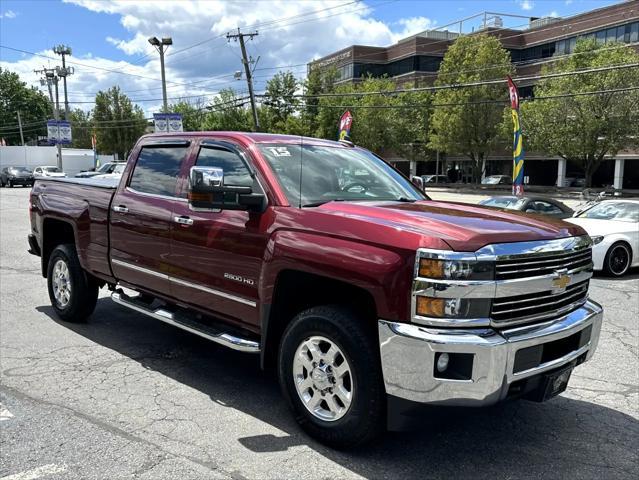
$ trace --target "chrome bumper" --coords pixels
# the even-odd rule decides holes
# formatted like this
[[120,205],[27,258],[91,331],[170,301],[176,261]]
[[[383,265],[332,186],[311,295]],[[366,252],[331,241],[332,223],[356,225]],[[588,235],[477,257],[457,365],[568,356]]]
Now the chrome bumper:
[[[378,325],[381,357],[384,380],[387,394],[415,402],[455,406],[481,406],[493,404],[505,398],[512,383],[565,365],[585,355],[585,361],[591,358],[597,346],[603,318],[603,309],[595,302],[589,299],[583,306],[555,320],[528,326],[497,331],[489,328],[479,329],[449,329],[425,327],[412,324],[397,323],[379,320]],[[518,350],[559,340],[580,332],[592,325],[590,339],[585,345],[560,357],[523,371],[514,373],[515,356]],[[441,379],[435,377],[435,355],[440,352],[473,354],[472,377],[468,380]]]

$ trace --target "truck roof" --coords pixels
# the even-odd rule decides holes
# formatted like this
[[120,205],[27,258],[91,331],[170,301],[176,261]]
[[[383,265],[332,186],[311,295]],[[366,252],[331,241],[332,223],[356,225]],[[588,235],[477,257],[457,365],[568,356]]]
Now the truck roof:
[[336,141],[293,135],[266,133],[243,132],[231,131],[199,131],[197,132],[159,133],[148,134],[141,138],[173,138],[177,137],[218,138],[234,139],[245,144],[278,143],[299,144],[320,145],[349,148],[347,145]]

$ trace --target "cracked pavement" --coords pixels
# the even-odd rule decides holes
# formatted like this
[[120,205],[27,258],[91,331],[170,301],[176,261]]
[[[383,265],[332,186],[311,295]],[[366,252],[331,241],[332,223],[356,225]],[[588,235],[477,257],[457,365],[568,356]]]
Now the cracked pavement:
[[0,413],[6,409],[12,416],[0,416],[0,477],[41,468],[45,478],[109,479],[128,478],[150,479],[411,478],[637,478],[639,467],[639,271],[620,281],[597,276],[592,282],[591,296],[606,308],[599,348],[592,361],[576,368],[567,391],[548,403],[513,402],[486,409],[438,410],[413,433],[388,433],[377,443],[352,452],[339,452],[326,448],[301,433],[283,402],[274,375],[260,370],[258,357],[234,352],[113,304],[103,291],[94,315],[87,324],[67,324],[56,319],[49,304],[45,280],[40,276],[39,259],[26,253],[28,189],[0,189]]

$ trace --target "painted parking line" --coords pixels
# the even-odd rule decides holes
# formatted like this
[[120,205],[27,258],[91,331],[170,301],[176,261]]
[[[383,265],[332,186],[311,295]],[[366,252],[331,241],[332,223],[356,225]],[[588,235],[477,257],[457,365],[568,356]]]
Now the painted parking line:
[[3,421],[8,420],[14,417],[14,416],[0,401],[0,421]]
[[6,476],[0,477],[0,480],[36,480],[50,475],[62,473],[66,471],[66,467],[53,464],[48,464],[34,469],[10,475]]

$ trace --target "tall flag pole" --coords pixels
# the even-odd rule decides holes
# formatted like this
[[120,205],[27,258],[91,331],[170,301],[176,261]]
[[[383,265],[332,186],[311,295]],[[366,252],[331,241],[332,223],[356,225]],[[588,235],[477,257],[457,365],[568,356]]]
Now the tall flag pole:
[[514,195],[521,196],[524,194],[524,155],[523,140],[520,122],[519,111],[519,94],[516,86],[509,75],[507,78],[508,84],[511,107],[511,113],[513,121],[513,181],[512,192]]
[[339,123],[338,136],[338,140],[350,140],[350,132],[353,120],[353,117],[350,111],[346,110],[343,114],[340,119]]

